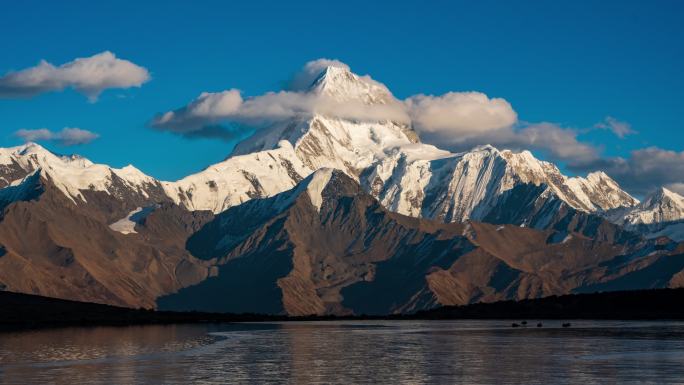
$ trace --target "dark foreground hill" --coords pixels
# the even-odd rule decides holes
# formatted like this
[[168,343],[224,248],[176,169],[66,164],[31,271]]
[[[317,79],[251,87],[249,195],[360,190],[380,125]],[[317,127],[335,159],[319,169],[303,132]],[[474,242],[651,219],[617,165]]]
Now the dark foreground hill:
[[402,315],[374,316],[317,316],[291,317],[280,315],[239,314],[190,312],[175,312],[125,308],[106,305],[71,301],[18,293],[0,292],[0,329],[72,326],[92,326],[109,325],[120,326],[146,324],[286,321],[361,319],[418,319],[435,320],[458,319],[606,319],[645,320],[684,319],[684,307],[679,305],[684,302],[684,289],[655,289],[651,290],[627,291],[556,296],[520,301],[505,301],[448,307]]
[[7,292],[0,292],[0,329],[32,328],[38,327],[83,326],[118,326],[150,324],[187,323],[218,322],[241,322],[275,320],[286,318],[284,317],[247,314],[240,315],[224,313],[176,312],[158,311],[146,309],[134,309],[101,304],[73,301],[26,294]]
[[411,316],[420,319],[499,319],[503,318],[516,319],[614,319],[637,320],[684,319],[684,309],[681,305],[684,300],[684,288],[676,289],[661,289],[607,292],[544,297],[537,299],[529,299],[518,301],[502,301],[491,303],[479,303],[462,306],[448,306],[416,313]]

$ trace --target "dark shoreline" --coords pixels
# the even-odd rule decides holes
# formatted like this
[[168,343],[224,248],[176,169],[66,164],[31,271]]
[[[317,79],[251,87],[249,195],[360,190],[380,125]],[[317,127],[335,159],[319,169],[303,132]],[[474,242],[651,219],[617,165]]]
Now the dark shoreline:
[[585,319],[642,320],[684,320],[684,289],[660,289],[565,295],[518,301],[506,301],[440,308],[403,315],[313,316],[293,317],[278,315],[156,311],[141,309],[131,309],[99,304],[78,302],[10,292],[0,292],[0,330],[12,330],[54,327],[95,326],[124,326],[154,324],[254,322],[359,320],[439,320],[462,319],[501,319],[522,320],[551,319],[562,320]]

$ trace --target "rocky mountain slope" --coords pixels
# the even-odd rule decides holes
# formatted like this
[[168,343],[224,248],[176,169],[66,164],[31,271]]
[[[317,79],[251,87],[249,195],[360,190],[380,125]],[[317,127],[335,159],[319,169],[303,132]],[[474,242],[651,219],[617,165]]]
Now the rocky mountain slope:
[[119,202],[119,205],[111,206],[108,214],[101,210],[101,214],[111,219],[116,218],[140,206],[156,203],[171,201],[160,182],[130,165],[120,169],[93,163],[87,159],[76,155],[62,156],[53,153],[35,143],[28,144],[12,148],[0,149],[0,184],[3,180],[6,186],[15,186],[21,183],[24,178],[34,173],[40,173],[40,179],[48,181],[71,202],[87,211],[87,207],[99,207],[107,204],[108,200]]
[[636,285],[664,287],[681,285],[684,274],[684,249],[667,240],[644,240],[598,218],[599,226],[584,227],[578,220],[568,221],[563,229],[538,230],[512,225],[498,225],[476,222],[444,223],[414,218],[390,212],[370,195],[365,193],[354,179],[339,170],[320,169],[291,190],[266,199],[255,199],[222,213],[187,240],[188,250],[195,255],[218,266],[217,274],[199,284],[162,298],[157,302],[162,309],[285,313],[293,315],[324,314],[379,314],[407,312],[439,306],[505,299],[535,298],[555,294],[611,289],[626,289]]
[[127,190],[98,191],[94,190],[82,190],[79,195],[71,195],[64,185],[55,183],[50,173],[38,168],[19,183],[0,190],[0,287],[4,290],[61,298],[125,306],[152,308],[158,296],[201,281],[209,274],[211,268],[185,250],[184,240],[204,222],[212,217],[212,213],[190,212],[169,203],[161,203],[138,224],[133,225],[137,232],[126,235],[109,227],[114,219],[139,203],[134,199],[143,199]]
[[[512,186],[498,195],[485,212],[473,209],[486,223],[437,221],[406,216],[391,211],[375,198],[376,192],[367,193],[354,175],[328,168],[307,174],[303,171],[291,174],[289,190],[248,195],[212,220],[214,210],[188,210],[186,205],[168,194],[170,183],[158,182],[150,178],[125,178],[115,170],[80,158],[56,156],[34,144],[15,151],[15,164],[31,165],[22,169],[25,176],[0,190],[0,207],[3,211],[0,223],[0,284],[6,290],[134,307],[191,308],[206,310],[274,312],[292,314],[330,314],[405,312],[437,306],[512,298],[524,298],[593,290],[681,286],[680,246],[665,239],[647,240],[565,202],[545,184],[516,179],[515,173],[506,174],[508,152],[482,147],[470,153],[442,158],[442,162],[455,162],[461,170],[502,169],[504,177],[487,179],[491,185],[508,180]],[[278,164],[287,170],[277,149],[229,158],[224,165],[267,154],[263,175]],[[242,172],[233,168],[215,168],[216,176]],[[73,175],[83,168],[82,177],[66,178],[61,174]],[[597,185],[612,185],[599,175]],[[294,147],[282,142],[281,148],[291,152]]]
[[[485,145],[463,153],[451,153],[423,143],[407,122],[333,117],[322,106],[318,113],[300,116],[265,127],[235,147],[230,158],[175,182],[159,181],[130,166],[119,169],[97,164],[81,157],[57,155],[34,143],[0,150],[0,288],[25,293],[135,307],[265,312],[295,314],[330,314],[405,312],[437,306],[588,291],[684,286],[682,246],[673,241],[684,240],[684,198],[664,189],[640,203],[602,171],[584,177],[566,177],[554,164],[536,159],[529,151],[515,152]],[[341,68],[327,67],[303,93],[309,97],[357,108],[392,108],[396,100],[384,85]]]

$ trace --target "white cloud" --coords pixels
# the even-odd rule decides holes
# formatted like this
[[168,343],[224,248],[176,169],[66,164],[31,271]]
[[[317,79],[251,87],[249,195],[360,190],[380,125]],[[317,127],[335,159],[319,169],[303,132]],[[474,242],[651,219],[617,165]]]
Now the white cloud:
[[[571,129],[547,122],[537,123],[519,122],[516,112],[505,99],[491,98],[481,92],[450,92],[440,96],[416,95],[398,102],[387,89],[380,103],[362,102],[363,87],[351,90],[341,90],[355,97],[336,97],[323,92],[307,92],[308,88],[317,76],[330,65],[340,68],[349,69],[344,63],[327,59],[320,59],[308,63],[292,83],[291,90],[268,93],[253,97],[244,97],[235,89],[214,93],[204,93],[186,106],[158,116],[151,122],[154,127],[191,137],[217,137],[235,139],[238,128],[220,126],[225,122],[254,127],[282,120],[318,114],[349,119],[374,121],[387,120],[409,123],[418,131],[423,142],[454,151],[469,150],[474,146],[488,143],[500,148],[519,150],[527,149],[538,152],[549,160],[561,162],[570,169],[580,172],[604,170],[629,191],[637,195],[646,193],[663,184],[684,193],[684,152],[667,151],[659,148],[647,148],[634,151],[626,158],[604,158],[601,147],[580,140],[579,135],[591,130]],[[620,138],[636,133],[629,124],[608,116],[592,128],[609,130]],[[377,86],[387,88],[366,76],[358,77],[370,89]]]
[[684,182],[678,182],[676,183],[666,184],[665,187],[666,188],[677,193],[681,195],[684,195]]
[[242,105],[243,101],[239,90],[233,89],[215,93],[204,92],[186,106],[173,111],[169,111],[154,118],[152,122],[153,126],[159,128],[182,134],[201,130],[204,126],[215,124],[219,121],[227,119],[236,114]]
[[574,169],[585,171],[602,170],[619,182],[622,187],[637,195],[645,195],[661,186],[665,186],[679,192],[683,192],[684,182],[684,151],[678,152],[655,147],[633,150],[627,158],[620,157],[604,158],[597,159],[589,164],[579,165],[569,165]]
[[200,131],[207,125],[214,125],[225,121],[254,126],[260,126],[283,120],[300,117],[306,117],[316,114],[363,121],[373,121],[388,120],[408,122],[408,118],[400,102],[392,103],[371,105],[357,101],[341,101],[329,96],[312,93],[285,91],[267,93],[259,96],[243,99],[238,90],[232,89],[226,91],[214,93],[204,93],[184,107],[158,115],[152,120],[151,125],[156,128],[163,129],[182,134]]
[[468,150],[477,145],[490,144],[502,149],[521,150],[534,150],[540,152],[546,157],[555,161],[570,162],[577,165],[588,164],[600,158],[600,149],[590,144],[581,142],[578,138],[578,131],[571,129],[565,128],[553,123],[543,122],[534,124],[522,123],[497,129],[485,130],[471,133],[467,136],[445,135],[441,132],[432,133],[423,131],[420,138],[425,142],[455,151],[463,151]]
[[[600,158],[600,150],[594,146],[578,140],[578,131],[561,127],[551,123],[526,124],[518,122],[517,114],[509,102],[501,98],[491,98],[481,92],[450,92],[440,96],[418,94],[403,101],[396,100],[385,86],[367,76],[357,77],[360,86],[350,87],[350,78],[342,72],[342,96],[324,92],[309,92],[309,86],[329,65],[349,71],[349,66],[336,60],[319,59],[307,63],[295,79],[293,88],[304,90],[271,92],[253,97],[243,98],[239,90],[233,89],[215,93],[204,93],[184,107],[159,115],[150,123],[154,127],[193,137],[201,136],[235,138],[235,128],[223,128],[225,135],[221,133],[221,123],[229,122],[256,127],[283,120],[317,114],[363,121],[377,121],[388,120],[412,124],[424,142],[443,148],[457,151],[469,149],[476,145],[488,143],[503,148],[537,150],[551,159],[572,163],[577,166],[591,164]],[[600,124],[610,125],[612,130],[626,135],[630,130],[626,123],[609,118]],[[372,89],[382,96],[381,101],[368,103],[362,93]],[[354,98],[344,97],[355,94]]]
[[626,122],[620,121],[608,115],[602,122],[596,124],[595,127],[597,128],[611,131],[614,134],[621,139],[628,135],[632,135],[638,133],[634,130],[633,130],[630,124]]
[[[316,114],[363,121],[376,121],[389,120],[405,123],[412,123],[419,133],[428,133],[434,136],[447,137],[449,141],[464,141],[469,137],[510,126],[517,122],[517,115],[508,102],[499,98],[488,98],[485,94],[477,92],[449,93],[439,96],[416,95],[403,102],[396,100],[385,86],[367,76],[361,76],[351,79],[342,75],[341,95],[329,90],[310,91],[309,87],[328,66],[349,70],[349,66],[337,60],[319,59],[307,63],[291,84],[291,90],[266,93],[258,96],[243,98],[239,90],[233,89],[215,93],[204,93],[184,107],[158,115],[151,122],[151,126],[185,135],[202,131],[204,126],[228,122],[257,126],[296,117],[304,117]],[[374,92],[378,100],[371,101],[365,96],[369,92]]]
[[[516,150],[531,150],[541,153],[547,159],[565,164],[569,169],[581,174],[593,171],[604,171],[619,183],[624,189],[638,196],[643,196],[662,186],[684,194],[684,151],[679,152],[653,147],[634,150],[626,157],[603,157],[601,148],[590,143],[581,141],[577,136],[584,131],[561,127],[556,124],[544,122],[535,124],[521,123],[514,126],[495,130],[483,131],[464,140],[455,137],[450,140],[448,136],[423,133],[422,141],[455,151],[468,150],[477,145],[488,143],[500,148]],[[627,134],[624,129],[622,133]]]
[[515,124],[517,120],[517,114],[506,100],[499,98],[490,98],[481,92],[450,92],[440,96],[424,95],[420,94],[408,98],[405,102],[415,129],[419,131],[446,138],[453,142],[464,141],[469,137],[480,135],[484,132],[491,132]]
[[90,131],[78,128],[73,128],[67,127],[57,132],[52,131],[46,128],[36,129],[21,129],[15,132],[14,135],[28,142],[37,141],[51,141],[66,146],[85,144],[89,143],[98,138],[99,135]]
[[517,144],[517,147],[537,150],[545,154],[552,159],[567,162],[586,163],[594,160],[599,157],[600,150],[593,145],[579,141],[577,137],[578,133],[574,130],[561,127],[552,123],[544,122],[528,125],[514,131],[511,137],[511,144]]
[[34,96],[45,92],[60,91],[70,87],[81,93],[85,94],[91,101],[95,101],[103,90],[110,88],[121,88],[138,87],[150,79],[149,72],[144,68],[129,61],[117,58],[113,53],[106,51],[86,58],[78,58],[70,62],[57,66],[43,60],[38,65],[15,72],[11,72],[0,78],[0,97],[9,98]]

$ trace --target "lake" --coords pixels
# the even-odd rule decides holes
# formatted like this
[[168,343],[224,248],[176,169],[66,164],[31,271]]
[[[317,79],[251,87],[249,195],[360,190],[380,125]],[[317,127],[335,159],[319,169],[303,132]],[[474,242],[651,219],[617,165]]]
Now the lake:
[[469,321],[350,321],[191,325],[162,325],[121,327],[66,328],[0,333],[0,384],[139,384],[316,383],[324,384],[375,383],[404,384],[439,383],[484,384],[541,384],[684,383],[684,322],[666,322],[572,321],[572,328],[561,328],[561,321],[543,321],[543,328],[537,328],[535,319],[525,328],[511,328],[511,321]]

